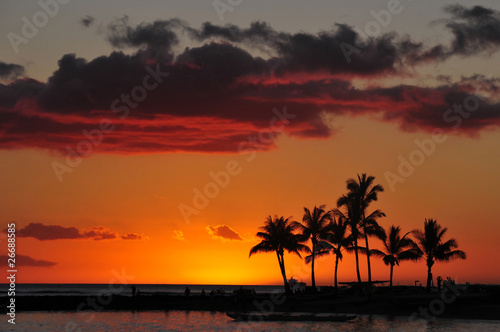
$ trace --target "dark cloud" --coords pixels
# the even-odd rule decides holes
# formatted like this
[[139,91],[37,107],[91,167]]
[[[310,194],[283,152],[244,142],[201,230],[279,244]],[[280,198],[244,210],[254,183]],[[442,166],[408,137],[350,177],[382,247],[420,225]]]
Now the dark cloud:
[[47,240],[70,239],[75,239],[83,237],[78,230],[74,227],[66,227],[58,225],[45,225],[41,223],[31,223],[16,232],[16,237],[32,237],[42,241]]
[[176,46],[179,42],[179,38],[174,30],[187,24],[178,19],[162,20],[158,20],[149,24],[143,23],[135,27],[130,27],[128,15],[124,17],[117,19],[108,26],[108,40],[113,46],[118,48],[129,47],[137,47],[142,48],[141,55],[149,59],[165,61],[171,61],[173,57],[172,47]]
[[121,238],[121,239],[128,240],[144,240],[148,238],[142,234],[132,233],[127,233],[126,235],[122,235]]
[[302,32],[293,34],[276,31],[264,22],[253,22],[249,28],[243,29],[234,25],[227,25],[221,28],[210,23],[205,23],[200,30],[189,29],[190,34],[200,40],[210,39],[216,37],[225,39],[231,42],[244,43],[262,48],[265,46],[277,56],[269,61],[273,73],[280,75],[285,73],[327,71],[333,74],[345,73],[371,75],[394,71],[399,60],[397,50],[393,42],[394,36],[390,34],[385,35],[380,38],[373,39],[364,47],[362,52],[352,54],[351,63],[347,63],[344,52],[340,46],[343,43],[355,46],[360,36],[350,27],[339,23],[333,31],[324,31],[317,34],[311,34]]
[[94,226],[81,231],[74,227],[66,227],[58,225],[45,225],[41,223],[31,223],[16,232],[16,237],[31,237],[42,241],[49,240],[78,239],[108,240],[122,238],[120,239],[133,240],[142,240],[148,237],[134,233],[128,233],[121,237],[117,232],[113,231],[103,226]]
[[446,26],[450,29],[454,36],[451,52],[455,54],[466,55],[476,54],[480,51],[496,51],[500,45],[500,12],[495,10],[488,9],[480,6],[476,6],[468,8],[460,5],[450,5],[445,8],[446,12],[452,14],[452,18],[446,21]]
[[80,23],[85,27],[89,27],[94,23],[95,19],[95,18],[89,15],[86,15],[86,16],[80,19]]
[[0,108],[6,108],[4,109],[0,109],[1,114],[4,115],[10,110],[13,111],[16,104],[24,100],[36,100],[40,93],[46,85],[33,79],[26,78],[24,79],[19,79],[6,85],[0,83]]
[[118,233],[111,230],[103,226],[94,226],[87,230],[82,232],[82,237],[85,238],[89,238],[95,240],[104,240],[115,239],[119,237]]
[[206,228],[209,234],[214,238],[219,238],[227,240],[242,240],[241,236],[235,231],[233,229],[226,225],[219,225],[215,226],[207,226]]
[[[271,140],[254,144],[253,148],[265,150],[274,149],[274,139],[281,134],[302,138],[325,138],[333,135],[330,127],[323,122],[323,113],[359,115],[372,114],[384,121],[397,123],[403,130],[430,130],[433,126],[444,127],[451,125],[443,119],[443,113],[455,103],[461,103],[475,92],[470,89],[472,81],[454,82],[447,78],[439,87],[411,86],[375,87],[359,88],[350,83],[354,79],[385,77],[407,74],[407,64],[441,60],[453,54],[472,55],[474,51],[495,50],[498,12],[480,7],[450,6],[445,9],[453,18],[443,22],[453,33],[452,46],[426,45],[389,33],[367,39],[362,48],[350,55],[351,63],[347,62],[341,44],[358,45],[362,37],[348,25],[337,25],[330,31],[323,31],[316,34],[278,32],[265,22],[254,22],[247,29],[232,25],[216,26],[208,22],[195,29],[179,19],[163,20],[131,26],[126,16],[109,25],[107,38],[112,45],[119,48],[132,48],[136,51],[129,54],[119,51],[87,61],[72,54],[66,54],[59,60],[57,68],[46,83],[25,78],[0,86],[0,149],[45,148],[66,154],[68,147],[76,151],[80,142],[89,140],[89,131],[99,143],[94,148],[94,152],[127,154],[177,152],[233,153],[263,132],[268,132],[276,113],[272,110],[286,108],[293,117],[280,131],[268,134]],[[457,133],[475,134],[487,127],[499,127],[500,113],[494,98],[483,98],[480,109],[455,129]],[[113,130],[108,133],[95,133],[103,117],[112,122]],[[202,45],[186,47],[176,55],[174,51],[181,43],[181,37]],[[496,97],[498,82],[491,82],[490,90]],[[270,55],[265,58],[255,55],[257,50]],[[460,42],[459,30],[465,41]]]
[[[52,267],[58,263],[55,262],[48,261],[42,260],[37,260],[29,256],[16,254],[15,260],[16,264],[16,266],[25,267]],[[6,255],[0,255],[0,266],[5,267],[7,266],[8,261],[9,257]]]
[[20,65],[15,64],[11,64],[5,63],[0,61],[0,79],[5,80],[10,80],[15,79],[23,75],[24,73],[24,67]]
[[425,48],[423,44],[414,44],[414,46],[408,54],[408,58],[414,63],[433,61],[443,61],[453,56],[473,56],[482,53],[491,54],[499,50],[500,44],[500,12],[480,6],[468,7],[462,5],[457,4],[444,6],[444,11],[452,17],[447,18],[436,21],[443,24],[448,31],[453,35],[449,45],[436,45]]

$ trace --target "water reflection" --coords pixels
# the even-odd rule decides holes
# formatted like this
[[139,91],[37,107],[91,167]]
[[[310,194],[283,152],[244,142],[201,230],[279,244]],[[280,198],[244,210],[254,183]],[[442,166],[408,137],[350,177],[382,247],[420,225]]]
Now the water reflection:
[[[240,331],[245,332],[256,331],[338,331],[342,332],[373,331],[416,331],[420,332],[435,331],[473,331],[484,332],[500,330],[500,321],[462,320],[452,320],[438,319],[432,322],[421,320],[410,321],[408,317],[395,317],[373,316],[369,315],[361,316],[352,321],[343,322],[237,322],[227,317],[224,313],[192,311],[141,311],[97,312],[92,322],[85,322],[85,316],[72,312],[58,313],[36,312],[18,313],[16,322],[15,331],[64,331],[70,322],[82,331]],[[9,331],[13,327],[4,320],[0,324],[0,331]]]

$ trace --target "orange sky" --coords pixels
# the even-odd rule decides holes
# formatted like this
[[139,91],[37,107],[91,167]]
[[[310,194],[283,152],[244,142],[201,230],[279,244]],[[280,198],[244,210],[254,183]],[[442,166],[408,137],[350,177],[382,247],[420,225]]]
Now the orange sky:
[[[372,207],[382,209],[388,216],[381,221],[382,226],[400,225],[405,232],[423,226],[424,218],[434,218],[449,229],[448,236],[456,237],[460,248],[468,253],[467,260],[435,264],[434,274],[452,277],[460,281],[499,283],[500,267],[491,262],[499,229],[497,196],[499,157],[490,151],[498,151],[499,133],[486,133],[479,139],[451,136],[404,183],[396,185],[396,190],[391,192],[383,176],[386,170],[396,171],[399,154],[408,154],[414,149],[412,140],[429,137],[424,134],[400,134],[393,126],[374,122],[368,118],[337,118],[333,125],[341,129],[333,139],[305,141],[280,137],[277,151],[259,153],[253,161],[247,163],[245,155],[212,156],[191,154],[170,154],[122,157],[96,154],[87,159],[59,184],[50,165],[57,157],[41,151],[26,150],[1,153],[0,173],[10,175],[2,179],[3,222],[15,220],[19,230],[31,222],[87,229],[93,226],[102,225],[120,234],[137,233],[147,235],[148,241],[82,239],[43,241],[32,238],[18,238],[18,253],[57,263],[54,267],[22,267],[18,282],[75,282],[106,283],[113,277],[112,271],[125,269],[139,283],[279,284],[281,280],[275,254],[261,254],[248,258],[249,249],[258,242],[253,236],[269,214],[286,215],[300,221],[303,208],[326,203],[330,209],[345,190],[345,180],[359,172],[371,173],[387,189]],[[242,169],[209,205],[186,224],[178,209],[179,203],[191,204],[193,187],[201,188],[212,180],[207,173],[221,171],[229,160],[239,161]],[[395,270],[395,282],[405,284],[425,280],[425,263],[405,262]],[[299,258],[286,255],[287,275],[310,283],[310,271]],[[317,264],[317,284],[332,285],[333,255]],[[205,228],[209,226],[227,225],[239,234],[242,240],[226,240],[212,237]],[[339,268],[339,281],[355,280],[354,257],[348,253]],[[388,279],[388,268],[375,259],[373,273],[375,280]],[[174,239],[174,230],[182,230],[185,240]],[[366,278],[365,264],[361,264],[362,274]],[[372,239],[372,246],[379,247],[378,240]]]
[[[320,2],[289,1],[291,10],[283,11],[281,2],[257,0],[243,3],[220,19],[211,2],[180,0],[145,4],[141,1],[127,0],[116,3],[92,0],[67,3],[35,36],[16,46],[5,37],[0,48],[0,223],[3,230],[11,221],[17,225],[18,283],[108,283],[118,271],[124,271],[137,283],[200,284],[282,284],[275,254],[260,254],[248,258],[249,249],[259,242],[255,235],[269,214],[302,220],[303,209],[326,204],[330,210],[345,191],[346,180],[365,172],[386,189],[370,208],[382,210],[388,216],[379,222],[387,229],[393,224],[406,232],[423,227],[425,217],[436,219],[467,254],[467,260],[435,264],[433,276],[451,277],[459,282],[500,283],[498,259],[500,163],[500,41],[491,31],[500,31],[500,8],[497,1],[481,0],[473,7],[463,0],[450,7],[437,2],[410,2],[359,49],[347,57],[340,45],[345,42],[359,46],[361,29],[375,20],[371,11],[386,10],[388,1]],[[40,9],[37,2],[11,2],[0,14],[0,19],[8,32],[22,34],[22,16],[32,17]],[[395,269],[395,285],[426,281],[426,265],[422,262],[404,262]],[[310,269],[297,256],[285,255],[287,275],[310,284]],[[334,256],[318,261],[316,275],[318,285],[333,284]],[[99,141],[81,162],[67,151],[68,147],[81,153],[86,133],[100,128]],[[339,268],[339,281],[355,281],[354,255],[346,254]],[[390,268],[373,258],[373,279],[388,280]],[[206,207],[195,207],[194,194],[207,188],[217,191],[205,203]],[[400,162],[421,156],[412,174],[400,175]],[[224,188],[215,185],[213,175],[229,169],[233,172]],[[240,154],[237,149],[248,149],[249,136],[259,137],[257,154]],[[415,140],[434,144],[433,151],[423,154]],[[7,237],[0,231],[0,255],[7,254]],[[434,129],[443,128],[447,139],[441,142],[431,135]],[[362,278],[367,279],[365,256],[360,257]],[[128,104],[122,96],[135,94],[137,103]],[[285,108],[290,117],[275,120]],[[369,246],[380,249],[379,241],[373,238]],[[102,121],[113,129],[105,132]]]

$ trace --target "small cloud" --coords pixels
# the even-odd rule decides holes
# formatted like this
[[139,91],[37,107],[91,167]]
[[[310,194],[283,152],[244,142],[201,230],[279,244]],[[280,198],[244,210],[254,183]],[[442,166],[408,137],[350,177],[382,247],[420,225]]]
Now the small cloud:
[[184,235],[182,231],[180,230],[175,230],[173,231],[174,233],[173,238],[177,240],[184,241],[186,241],[186,238],[185,240]]
[[155,194],[154,197],[161,200],[167,200],[168,198],[167,196],[160,194]]
[[[130,232],[121,236],[115,231],[101,225],[97,226],[93,226],[88,229],[81,231],[74,227],[66,227],[59,225],[45,225],[41,223],[31,223],[26,226],[18,230],[16,234],[17,237],[31,237],[41,241],[50,240],[79,239],[108,240],[114,239],[133,240],[146,240],[150,238],[142,234]],[[3,233],[8,232],[4,228]]]
[[[49,261],[41,260],[37,260],[29,256],[17,254],[15,258],[16,260],[16,266],[22,266],[43,267],[52,267],[58,263]],[[0,255],[0,266],[4,267],[7,266],[8,258],[10,258],[6,255]]]
[[122,235],[121,238],[121,239],[126,240],[146,240],[150,239],[142,234],[132,233],[127,233],[126,235]]
[[219,238],[225,240],[243,240],[239,234],[227,225],[218,225],[214,227],[209,225],[206,229],[210,235],[214,238]]
[[111,231],[110,229],[103,226],[93,226],[87,231],[83,232],[83,237],[87,238],[91,238],[95,240],[101,240],[114,239],[118,238],[118,233],[114,231]]
[[15,79],[23,75],[24,73],[24,67],[20,65],[15,64],[5,63],[0,61],[0,79],[7,80]]
[[86,15],[86,16],[80,19],[80,23],[86,28],[90,26],[94,23],[95,19],[95,18],[89,15]]
[[82,238],[82,236],[78,230],[74,227],[66,227],[58,225],[45,225],[41,223],[31,223],[23,228],[18,230],[16,234],[17,237],[32,237],[42,241],[47,240],[70,239],[75,239]]

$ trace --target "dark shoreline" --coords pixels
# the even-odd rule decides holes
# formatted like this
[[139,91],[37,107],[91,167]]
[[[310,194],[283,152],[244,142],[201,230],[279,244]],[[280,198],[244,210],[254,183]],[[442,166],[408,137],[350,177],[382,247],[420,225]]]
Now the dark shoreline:
[[[225,295],[193,295],[189,296],[158,294],[144,294],[136,297],[122,295],[100,296],[71,295],[67,296],[61,295],[19,296],[15,298],[15,313],[31,311],[66,311],[70,312],[85,311],[106,311],[129,310],[145,311],[150,310],[218,311],[222,312],[230,311],[283,312],[314,312],[353,313],[365,315],[406,316],[412,319],[438,317],[438,318],[500,320],[500,286],[484,288],[480,293],[463,293],[453,298],[451,291],[444,297],[441,291],[430,294],[391,294],[389,292],[375,293],[370,296],[357,294],[312,293],[287,295],[283,294],[254,294],[247,292]],[[0,302],[3,310],[7,311],[8,297],[2,295]]]

